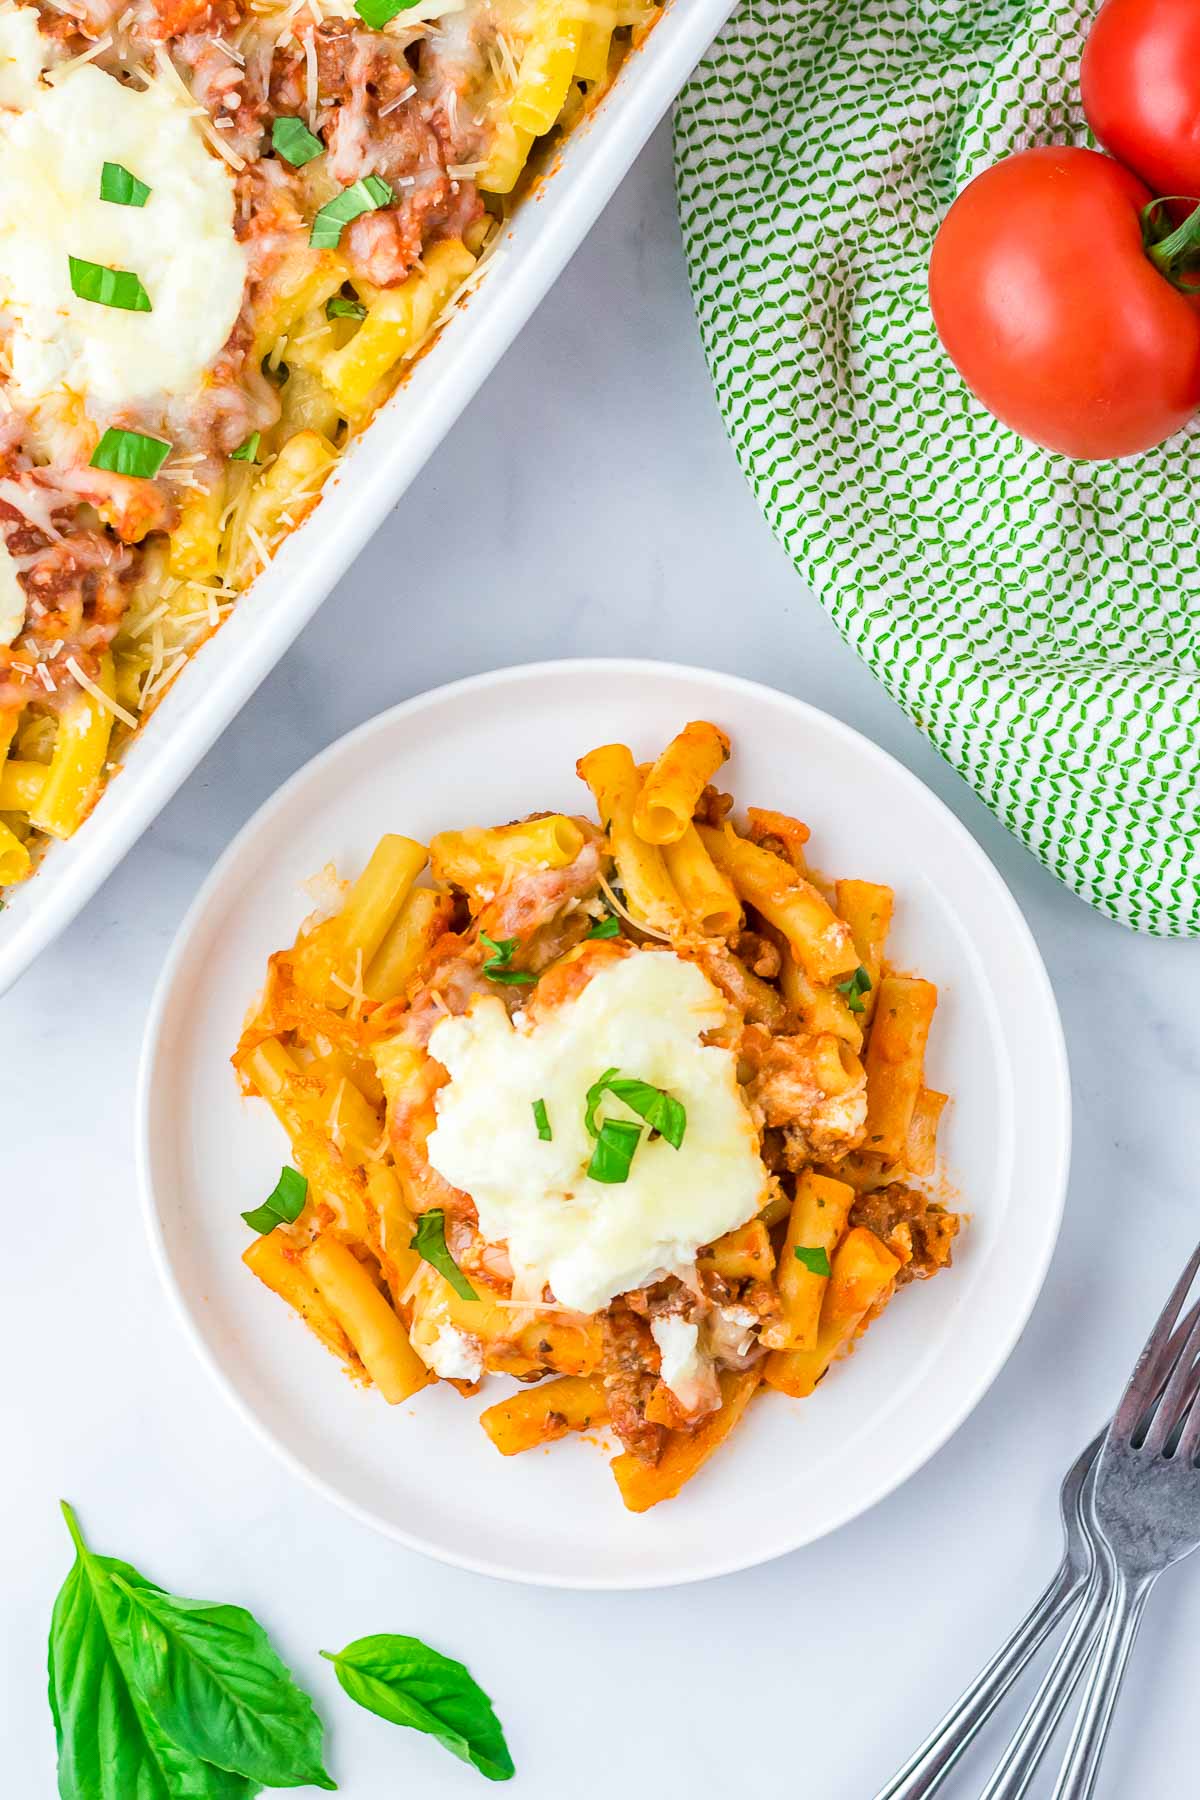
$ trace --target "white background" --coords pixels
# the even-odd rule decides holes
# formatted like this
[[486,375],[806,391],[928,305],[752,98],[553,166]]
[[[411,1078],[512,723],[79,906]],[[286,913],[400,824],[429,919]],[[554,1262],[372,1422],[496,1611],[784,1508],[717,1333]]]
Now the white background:
[[[563,279],[387,524],[284,661],[86,912],[0,1006],[0,1338],[5,1376],[0,1412],[0,1788],[15,1800],[50,1800],[56,1789],[44,1670],[48,1613],[70,1559],[56,1499],[71,1497],[96,1548],[126,1557],[173,1591],[248,1604],[262,1618],[329,1722],[328,1764],[349,1800],[482,1795],[481,1779],[432,1743],[353,1709],[315,1652],[375,1631],[414,1633],[471,1664],[504,1719],[524,1800],[782,1790],[809,1800],[869,1800],[1041,1587],[1058,1555],[1056,1496],[1060,1474],[1111,1405],[1165,1292],[1200,1231],[1200,956],[1194,946],[1133,938],[1072,899],[1001,829],[846,649],[767,532],[727,445],[702,361],[679,250],[666,130],[658,134]],[[689,1589],[610,1597],[519,1589],[441,1567],[374,1537],[293,1481],[230,1413],[178,1333],[146,1253],[133,1177],[132,1097],[141,1026],[166,948],[201,878],[249,813],[308,757],[364,718],[424,688],[499,664],[587,653],[654,655],[726,669],[789,689],[866,732],[912,768],[960,814],[1004,873],[1036,932],[1062,1007],[1075,1080],[1076,1146],[1066,1225],[1042,1302],[1006,1370],[965,1428],[901,1493],[825,1542],[760,1570]],[[1192,1796],[1200,1564],[1167,1578],[1151,1604],[1100,1786],[1109,1800]],[[950,1793],[977,1796],[983,1779],[975,1763]]]

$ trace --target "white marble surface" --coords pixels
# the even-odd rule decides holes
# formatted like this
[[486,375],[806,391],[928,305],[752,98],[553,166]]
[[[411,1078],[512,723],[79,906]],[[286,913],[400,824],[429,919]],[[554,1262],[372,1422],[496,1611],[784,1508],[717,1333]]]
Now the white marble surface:
[[[69,1495],[99,1547],[127,1556],[174,1590],[251,1604],[314,1692],[331,1728],[329,1762],[349,1800],[479,1795],[479,1779],[431,1743],[366,1716],[341,1699],[316,1651],[380,1629],[416,1633],[468,1661],[498,1701],[528,1800],[783,1790],[813,1800],[867,1800],[1004,1633],[1056,1560],[1059,1474],[1111,1403],[1138,1343],[1197,1233],[1195,1170],[1200,1161],[1200,957],[1194,947],[1136,939],[1085,910],[1011,840],[884,695],[801,588],[743,486],[708,387],[682,271],[665,130],[659,133],[573,265],[399,509],[303,637],[89,909],[3,1003],[5,1060],[0,1088],[0,1332],[5,1368],[0,1553],[0,1788],[14,1800],[49,1800],[55,1786],[43,1662],[50,1603],[70,1559],[55,1501]],[[557,654],[638,652],[710,664],[790,688],[876,738],[926,780],[966,821],[1010,882],[1038,937],[1062,1005],[1075,1078],[1076,1150],[1066,1228],[1041,1304],[1005,1372],[958,1437],[898,1495],[827,1541],[770,1567],[689,1590],[607,1597],[518,1589],[443,1568],[377,1539],[295,1483],[230,1413],[178,1334],[149,1264],[133,1185],[131,1103],[142,1018],[168,943],[203,874],[257,804],[318,748],[391,702],[470,671]],[[1192,1714],[1200,1653],[1200,1580],[1185,1568],[1152,1601],[1100,1789],[1110,1800],[1193,1794]],[[443,545],[432,580],[420,546]]]

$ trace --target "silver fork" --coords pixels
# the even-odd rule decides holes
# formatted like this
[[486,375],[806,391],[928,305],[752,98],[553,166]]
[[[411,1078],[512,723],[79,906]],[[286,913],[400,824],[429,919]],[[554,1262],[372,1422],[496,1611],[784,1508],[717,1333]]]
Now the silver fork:
[[[1120,1688],[1149,1593],[1161,1574],[1200,1546],[1200,1405],[1196,1405],[1200,1371],[1200,1302],[1178,1328],[1176,1323],[1200,1266],[1199,1246],[1182,1273],[1145,1347],[1107,1433],[1097,1463],[1091,1496],[1090,1521],[1101,1551],[1101,1576],[1109,1603],[1097,1651],[1052,1800],[1087,1800],[1093,1792]],[[1180,1344],[1164,1389],[1163,1352]]]
[[1064,1554],[1055,1575],[1019,1625],[900,1771],[876,1796],[874,1800],[931,1800],[1032,1657],[1088,1586],[1093,1573],[1095,1558],[1091,1534],[1082,1510],[1085,1487],[1104,1438],[1101,1433],[1083,1451],[1065,1477],[1059,1498],[1064,1534]]
[[[1063,1560],[1047,1588],[1010,1637],[896,1776],[875,1795],[875,1800],[931,1800],[1048,1635],[1078,1600],[1083,1599],[1071,1628],[980,1800],[1021,1800],[1051,1740],[1072,1693],[1092,1653],[1113,1591],[1105,1558],[1098,1554],[1090,1504],[1091,1479],[1107,1434],[1101,1433],[1086,1447],[1066,1475],[1060,1497],[1065,1543]],[[1136,1382],[1143,1397],[1136,1405],[1135,1417],[1144,1418],[1147,1407],[1164,1394],[1200,1316],[1200,1302],[1176,1327],[1174,1323],[1200,1261],[1199,1248],[1171,1297],[1134,1370],[1123,1408]],[[1188,1403],[1200,1387],[1199,1371],[1193,1375]]]

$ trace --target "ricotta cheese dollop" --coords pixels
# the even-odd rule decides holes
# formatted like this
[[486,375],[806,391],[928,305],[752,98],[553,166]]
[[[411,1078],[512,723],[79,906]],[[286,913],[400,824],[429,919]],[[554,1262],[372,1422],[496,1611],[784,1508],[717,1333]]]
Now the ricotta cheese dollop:
[[[427,1141],[428,1160],[449,1182],[473,1196],[485,1240],[505,1243],[519,1283],[548,1283],[558,1303],[588,1313],[655,1275],[693,1263],[697,1249],[752,1217],[761,1203],[766,1178],[754,1126],[740,1092],[733,1052],[699,1040],[728,1020],[726,1002],[700,969],[670,952],[637,952],[599,969],[581,991],[535,1023],[520,1013],[512,1022],[499,998],[478,996],[467,1015],[442,1019],[431,1035],[429,1049],[452,1078],[437,1094],[437,1125]],[[626,1181],[609,1185],[587,1177],[594,1142],[584,1124],[587,1089],[611,1067],[670,1093],[686,1107],[686,1128],[680,1149],[644,1130]],[[553,1137],[539,1140],[532,1106],[542,1099]],[[635,1115],[608,1095],[599,1114],[633,1120]]]
[[[49,86],[40,77],[29,30],[30,8],[0,12],[0,152],[5,176],[0,186],[0,302],[12,324],[11,361],[16,395],[30,403],[63,390],[78,396],[94,419],[135,400],[190,393],[224,345],[240,308],[246,270],[246,255],[234,236],[234,196],[229,170],[208,151],[185,107],[158,81],[146,90],[124,85],[92,64],[75,67]],[[124,311],[78,297],[71,288],[70,257],[136,273],[150,298],[151,312]],[[104,162],[120,163],[152,190],[143,207],[117,205],[99,198]]]

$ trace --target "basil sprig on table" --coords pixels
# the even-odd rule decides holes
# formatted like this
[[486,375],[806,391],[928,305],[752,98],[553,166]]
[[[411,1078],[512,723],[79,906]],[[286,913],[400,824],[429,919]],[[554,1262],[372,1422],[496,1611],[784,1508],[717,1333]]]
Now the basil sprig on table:
[[59,1794],[71,1800],[250,1800],[263,1786],[336,1786],[322,1764],[323,1728],[309,1700],[274,1651],[262,1627],[242,1608],[181,1599],[164,1592],[128,1563],[90,1551],[69,1505],[62,1507],[77,1555],[54,1605],[49,1642],[49,1696],[58,1746]]
[[342,1688],[356,1703],[392,1723],[429,1733],[462,1761],[470,1763],[490,1781],[506,1781],[514,1775],[514,1763],[489,1698],[462,1664],[431,1649],[417,1638],[380,1633],[355,1640],[339,1653],[320,1652],[332,1663]]
[[[167,1593],[126,1562],[90,1551],[69,1505],[61,1505],[77,1553],[55,1602],[48,1641],[49,1700],[58,1748],[59,1800],[252,1800],[264,1788],[337,1787],[323,1765],[323,1726],[308,1696],[299,1688],[253,1615],[239,1607],[180,1598]],[[320,1652],[334,1665],[342,1689],[359,1704],[392,1722],[428,1733],[490,1780],[508,1780],[514,1764],[488,1697],[463,1666],[412,1637],[385,1634],[356,1640],[339,1653]]]
[[444,1210],[431,1209],[419,1215],[415,1234],[410,1241],[409,1247],[417,1251],[421,1258],[441,1273],[460,1297],[466,1300],[474,1300],[479,1297],[452,1257],[446,1244],[444,1229]]
[[514,985],[532,985],[538,978],[531,972],[515,969],[510,966],[513,954],[520,942],[519,938],[513,937],[497,941],[481,930],[478,938],[492,953],[482,966],[482,972],[488,979],[501,984]]

